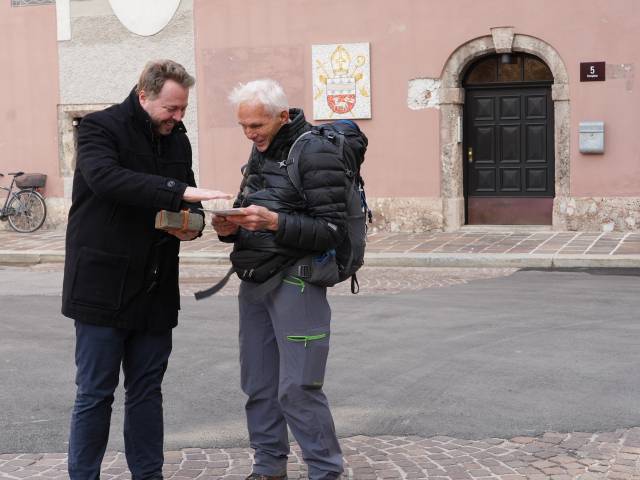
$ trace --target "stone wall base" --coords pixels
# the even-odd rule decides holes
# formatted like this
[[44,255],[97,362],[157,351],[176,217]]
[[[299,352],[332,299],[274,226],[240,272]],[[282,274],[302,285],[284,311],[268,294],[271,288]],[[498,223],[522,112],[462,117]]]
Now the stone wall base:
[[373,212],[373,224],[369,227],[369,232],[422,232],[438,230],[442,231],[444,226],[443,215],[443,205],[442,198],[436,197],[405,197],[401,198],[383,197],[367,199],[370,208]]
[[[640,197],[558,197],[554,200],[553,221],[553,231],[600,231],[604,232],[617,231],[640,231]],[[444,206],[442,197],[406,197],[400,198],[379,197],[367,199],[373,214],[373,223],[370,227],[369,232],[414,232],[441,231],[445,230]],[[63,198],[46,198],[48,213],[43,229],[63,227],[66,220],[71,201]],[[227,201],[206,202],[208,208],[229,206]],[[5,224],[0,226],[0,230],[10,228]],[[463,214],[464,202],[459,213]]]
[[46,198],[47,212],[47,218],[42,228],[58,228],[64,226],[66,222],[68,214],[68,211],[71,205],[71,199],[67,199],[59,197],[52,198]]
[[638,231],[640,227],[640,197],[558,197],[554,200],[553,221],[554,230],[585,231],[600,231],[604,232],[619,231]]
[[[556,231],[599,231],[603,232],[618,231],[623,232],[640,231],[640,197],[558,197],[554,200],[553,221],[552,229]],[[369,204],[374,213],[373,232],[383,231],[390,232],[418,232],[450,230],[446,226],[457,222],[445,221],[444,203],[447,199],[431,197],[418,197],[414,198],[379,198],[369,199]],[[452,199],[461,205],[451,214],[464,215],[464,199]]]

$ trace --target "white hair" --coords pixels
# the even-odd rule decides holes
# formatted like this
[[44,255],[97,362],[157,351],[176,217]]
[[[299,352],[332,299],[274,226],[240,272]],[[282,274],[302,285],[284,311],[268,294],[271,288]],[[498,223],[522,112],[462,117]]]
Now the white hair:
[[279,83],[271,79],[259,79],[244,84],[240,83],[232,90],[228,97],[230,101],[236,108],[242,103],[257,104],[262,104],[268,112],[274,116],[278,115],[283,111],[288,111],[289,107],[288,101],[285,92]]

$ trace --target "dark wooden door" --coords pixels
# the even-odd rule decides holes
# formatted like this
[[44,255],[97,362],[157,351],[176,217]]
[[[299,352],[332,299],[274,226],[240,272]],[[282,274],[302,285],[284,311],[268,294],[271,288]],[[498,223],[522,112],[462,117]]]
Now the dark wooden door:
[[517,87],[471,88],[466,89],[464,150],[465,196],[467,207],[467,224],[551,224],[555,181],[554,168],[553,105],[550,86]]

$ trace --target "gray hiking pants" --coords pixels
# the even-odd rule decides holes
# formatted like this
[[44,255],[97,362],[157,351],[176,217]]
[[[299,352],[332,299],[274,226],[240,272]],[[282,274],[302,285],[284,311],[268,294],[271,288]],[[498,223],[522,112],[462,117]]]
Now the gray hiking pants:
[[311,285],[287,276],[282,284],[258,301],[253,302],[245,297],[257,284],[242,282],[239,296],[241,385],[248,399],[245,407],[251,446],[255,451],[253,472],[266,475],[283,475],[286,471],[289,448],[287,424],[300,446],[303,458],[308,466],[310,480],[336,479],[343,470],[341,450],[335,432],[332,416],[322,386],[329,347],[331,311],[326,298],[326,288]]

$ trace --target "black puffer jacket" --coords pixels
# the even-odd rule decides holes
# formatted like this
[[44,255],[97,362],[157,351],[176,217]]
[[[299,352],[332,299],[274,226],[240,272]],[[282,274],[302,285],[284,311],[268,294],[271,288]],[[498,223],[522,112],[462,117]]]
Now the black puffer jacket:
[[[254,148],[245,171],[244,187],[236,199],[235,206],[261,205],[279,214],[278,230],[275,232],[264,230],[254,232],[242,229],[235,235],[221,239],[235,242],[232,260],[237,269],[256,268],[267,262],[277,264],[278,259],[283,263],[291,259],[297,259],[309,254],[320,253],[335,247],[344,239],[346,186],[345,167],[340,158],[332,151],[304,152],[299,160],[300,174],[307,201],[302,199],[291,182],[283,162],[286,158],[293,143],[303,133],[311,129],[311,125],[306,121],[302,110],[290,109],[291,121],[280,129],[265,153]],[[345,149],[354,147],[345,144]]]

